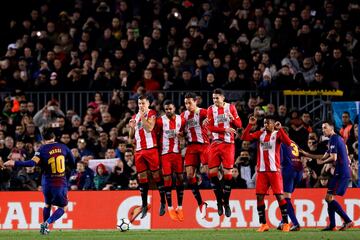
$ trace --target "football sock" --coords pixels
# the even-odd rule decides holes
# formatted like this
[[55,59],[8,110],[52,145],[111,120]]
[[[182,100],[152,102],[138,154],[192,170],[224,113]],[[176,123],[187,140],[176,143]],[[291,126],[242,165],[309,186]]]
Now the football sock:
[[198,205],[199,205],[203,202],[202,199],[199,189],[199,185],[198,187],[197,183],[193,183],[195,184],[191,184],[190,187],[194,196],[196,200]]
[[148,205],[147,201],[149,186],[148,182],[144,183],[140,183],[139,186],[140,191],[142,200],[142,207],[146,207]]
[[182,184],[180,184],[176,186],[177,198],[177,200],[178,206],[182,206],[184,191],[184,185]]
[[224,180],[224,203],[225,205],[229,205],[229,200],[231,192],[231,180]]
[[339,203],[335,200],[334,199],[331,203],[333,206],[333,208],[336,213],[341,216],[341,217],[346,223],[351,222],[351,220],[342,208]]
[[47,221],[47,220],[50,216],[51,207],[44,207],[43,210],[43,222]]
[[261,206],[257,206],[258,213],[259,217],[259,222],[262,224],[266,224],[265,209],[265,205],[259,205]]
[[336,226],[335,219],[335,210],[333,204],[334,200],[330,202],[328,202],[328,212],[330,224],[329,226],[332,228]]
[[285,199],[287,203],[287,211],[290,218],[294,226],[295,225],[299,225],[298,221],[295,214],[294,209],[292,205],[291,200],[290,198],[285,198]]
[[284,199],[281,201],[279,201],[279,205],[281,212],[282,218],[282,222],[284,223],[288,223],[288,216],[287,209],[288,205],[286,201]]
[[223,194],[223,190],[222,192],[220,182],[217,176],[213,176],[215,177],[211,177],[211,184],[216,197],[217,201],[218,204],[222,204]]
[[59,208],[48,218],[47,223],[50,224],[51,224],[61,217],[64,213],[64,209],[63,208]]
[[162,204],[166,204],[165,196],[164,183],[163,179],[160,180],[160,181],[156,183],[158,189],[160,194],[161,202]]
[[165,192],[166,198],[168,205],[169,208],[172,207],[172,196],[171,194],[172,188],[171,186],[169,187],[165,187]]

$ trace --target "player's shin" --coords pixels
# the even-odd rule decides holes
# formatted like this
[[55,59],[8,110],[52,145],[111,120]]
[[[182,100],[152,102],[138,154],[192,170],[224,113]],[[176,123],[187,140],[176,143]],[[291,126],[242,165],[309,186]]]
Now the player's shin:
[[333,208],[338,215],[346,222],[344,223],[348,223],[352,221],[351,220],[349,217],[342,208],[339,203],[335,200],[334,199],[331,203],[333,206]]
[[287,209],[288,215],[290,218],[294,226],[295,225],[299,225],[298,221],[296,217],[294,209],[290,198],[285,198],[285,199],[287,203]]
[[257,209],[259,217],[259,220],[260,224],[266,224],[265,209],[265,204],[263,198],[262,200],[258,200],[257,203]]
[[224,177],[224,192],[223,190],[224,198],[224,205],[229,205],[229,200],[231,192],[231,185],[232,175],[230,174],[225,174]]
[[165,190],[164,183],[163,179],[160,179],[159,182],[156,183],[157,187],[159,191],[161,202],[161,204],[166,204],[165,195]]
[[52,207],[46,207],[46,205],[43,209],[43,222],[47,221],[50,216],[51,208]]
[[217,201],[218,205],[221,204],[222,206],[223,195],[223,191],[222,191],[220,182],[218,177],[218,173],[216,172],[211,172],[210,170],[209,176],[211,181],[211,185],[215,194]]
[[329,224],[330,228],[334,228],[336,226],[335,217],[335,211],[333,203],[333,201],[329,201],[327,202],[328,204],[328,212],[330,224],[330,226]]
[[288,216],[287,207],[287,203],[285,199],[282,199],[278,201],[279,203],[279,207],[281,211],[282,218],[282,222],[284,223],[288,223]]
[[139,188],[141,195],[142,203],[142,207],[146,207],[148,205],[147,201],[149,186],[147,179],[139,179]]
[[172,193],[171,195],[172,187],[172,182],[170,177],[169,175],[169,179],[165,179],[164,182],[164,186],[166,199],[169,209],[172,209]]
[[54,223],[55,221],[61,217],[64,213],[64,209],[59,207],[47,220],[47,223],[50,224]]
[[196,200],[198,205],[200,206],[201,205],[203,201],[200,193],[198,184],[197,183],[196,177],[193,177],[189,179],[189,184],[193,194]]
[[183,198],[184,192],[184,185],[183,181],[181,181],[177,180],[176,185],[177,199],[178,207],[182,207]]

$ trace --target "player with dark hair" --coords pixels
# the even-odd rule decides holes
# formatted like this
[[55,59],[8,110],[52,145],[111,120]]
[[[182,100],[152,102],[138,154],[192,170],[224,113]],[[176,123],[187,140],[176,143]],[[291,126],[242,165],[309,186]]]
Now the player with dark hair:
[[[184,216],[182,206],[184,190],[183,168],[183,162],[181,154],[180,141],[180,137],[182,137],[184,129],[185,121],[180,115],[175,114],[176,109],[174,103],[169,100],[164,100],[163,106],[166,114],[158,118],[156,123],[160,138],[160,146],[161,164],[165,190],[166,198],[168,205],[168,211],[171,219],[175,220],[184,221]],[[173,208],[171,192],[172,192],[172,177],[175,172],[176,176],[176,184],[177,200],[178,206],[176,210]]]
[[[44,144],[40,147],[31,160],[21,161],[13,159],[6,162],[3,166],[16,167],[32,167],[38,164],[43,172],[41,185],[45,201],[45,206],[43,209],[43,222],[40,226],[40,233],[44,235],[49,234],[49,225],[53,223],[64,214],[64,209],[68,203],[67,193],[68,191],[68,186],[66,176],[66,167],[75,168],[75,160],[69,148],[64,144],[55,142],[55,135],[52,128],[44,128],[42,133]],[[51,208],[53,205],[58,207],[54,213],[50,216]]]
[[135,165],[138,173],[139,187],[141,193],[142,203],[141,218],[145,217],[149,208],[147,200],[149,187],[147,171],[150,170],[153,178],[159,190],[161,198],[161,205],[159,213],[161,216],[165,214],[165,206],[166,202],[163,181],[160,174],[160,166],[158,150],[156,131],[155,127],[156,123],[156,111],[149,109],[150,103],[146,95],[141,95],[138,99],[138,104],[139,110],[137,114],[133,116],[129,123],[130,130],[129,133],[129,139],[132,140],[135,136],[135,142],[136,146],[135,151]]
[[250,117],[249,122],[243,133],[242,139],[246,141],[258,140],[257,169],[256,185],[257,203],[257,208],[261,225],[257,231],[260,232],[268,231],[269,227],[266,221],[264,196],[267,194],[270,187],[277,199],[281,212],[283,225],[282,230],[287,233],[290,229],[290,225],[288,223],[287,204],[283,194],[283,182],[280,165],[280,154],[281,142],[288,146],[291,146],[291,140],[282,128],[281,123],[279,122],[275,122],[274,116],[268,116],[264,118],[264,129],[252,133],[250,132],[254,125],[256,125],[257,121],[256,117]]
[[200,164],[207,167],[207,157],[208,152],[209,140],[207,133],[208,129],[206,124],[204,124],[204,121],[207,117],[207,110],[202,108],[197,107],[196,94],[190,92],[185,95],[185,99],[184,99],[186,110],[181,115],[185,120],[185,135],[187,143],[186,151],[185,156],[185,167],[188,183],[191,189],[199,207],[202,216],[200,217],[205,218],[207,205],[202,199],[196,177],[196,169],[200,168]]
[[[208,158],[209,176],[217,200],[218,214],[223,215],[223,207],[225,210],[225,216],[230,217],[231,215],[231,210],[229,204],[229,200],[231,192],[232,175],[232,171],[234,163],[235,148],[234,141],[234,135],[237,133],[236,128],[241,128],[242,124],[241,120],[234,105],[225,102],[225,97],[222,89],[215,89],[212,95],[214,104],[208,108],[207,116],[208,128],[212,134],[212,138],[213,140],[209,148],[209,160]],[[222,165],[224,182],[223,187],[218,177],[219,166]]]
[[[301,181],[303,173],[303,166],[300,157],[300,147],[294,142],[292,140],[290,146],[285,144],[281,144],[281,171],[283,179],[283,183],[284,197],[287,203],[287,211],[290,218],[292,222],[292,226],[290,227],[290,231],[300,231],[300,226],[295,214],[293,206],[291,202],[291,195],[294,191],[297,184]],[[282,230],[282,222],[277,229]]]
[[331,163],[335,166],[335,170],[334,174],[329,181],[327,193],[325,199],[328,204],[328,213],[329,217],[330,225],[323,229],[323,231],[336,231],[335,212],[344,220],[343,226],[338,230],[345,230],[354,226],[354,223],[345,212],[340,205],[335,199],[336,195],[340,196],[344,195],[347,189],[349,182],[351,181],[350,166],[346,145],[342,137],[335,133],[333,123],[329,121],[324,121],[322,125],[322,131],[325,137],[329,137],[328,150],[322,157],[317,155],[310,154],[306,152],[302,151],[305,156],[312,158],[318,159],[316,163],[320,165],[322,164]]

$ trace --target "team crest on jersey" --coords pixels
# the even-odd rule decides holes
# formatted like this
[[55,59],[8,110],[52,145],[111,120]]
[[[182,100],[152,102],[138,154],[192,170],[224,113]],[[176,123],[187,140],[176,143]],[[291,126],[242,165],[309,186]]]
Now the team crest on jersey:
[[223,114],[221,114],[217,116],[217,122],[220,123],[225,123],[229,122],[229,117],[228,119],[227,115]]
[[166,136],[169,138],[175,138],[176,136],[176,130],[174,129],[170,130],[166,130],[164,131]]
[[186,123],[188,128],[194,127],[198,126],[198,121],[197,123],[196,119],[193,118],[193,119],[188,120]]
[[272,144],[269,142],[262,142],[260,143],[262,148],[265,150],[271,150],[272,148]]
[[137,128],[139,129],[143,128],[143,126],[142,121],[138,121],[140,122],[137,122]]

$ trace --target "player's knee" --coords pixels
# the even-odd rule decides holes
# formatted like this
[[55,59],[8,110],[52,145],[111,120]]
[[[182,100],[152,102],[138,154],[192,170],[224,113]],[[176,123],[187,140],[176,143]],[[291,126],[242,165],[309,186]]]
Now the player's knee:
[[208,174],[210,179],[216,177],[218,177],[218,170],[216,169],[211,169],[209,170],[209,174]]
[[164,176],[164,186],[167,187],[171,187],[172,185],[172,180],[170,176],[166,176],[165,178]]

